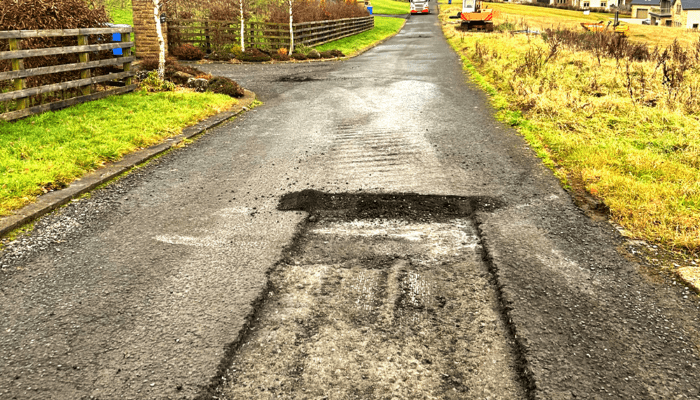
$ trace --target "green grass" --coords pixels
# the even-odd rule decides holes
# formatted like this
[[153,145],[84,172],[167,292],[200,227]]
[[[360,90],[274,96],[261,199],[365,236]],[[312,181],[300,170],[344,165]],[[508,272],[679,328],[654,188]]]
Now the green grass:
[[133,27],[133,15],[131,7],[128,7],[123,9],[117,8],[110,8],[108,11],[113,23],[118,24],[127,24]]
[[0,121],[0,215],[5,215],[33,201],[34,197],[47,190],[63,187],[86,173],[99,167],[106,162],[118,160],[125,154],[159,142],[166,138],[179,134],[183,128],[211,115],[231,107],[236,101],[230,97],[206,93],[175,93],[171,92],[151,94],[141,91],[78,105],[60,111],[46,113],[14,122]]
[[383,17],[375,17],[375,26],[372,30],[324,44],[316,47],[317,51],[324,51],[336,49],[341,51],[347,55],[352,55],[367,48],[388,37],[398,32],[403,26],[405,20],[401,18]]
[[373,14],[391,14],[395,15],[402,14],[406,14],[410,12],[410,6],[409,2],[396,1],[392,0],[371,0],[371,4],[373,8]]
[[[108,3],[106,7],[112,22],[116,24],[127,24],[133,27],[134,26],[133,19],[133,13],[130,1],[122,3],[116,2]],[[134,34],[132,31],[131,36],[131,40],[134,41]]]

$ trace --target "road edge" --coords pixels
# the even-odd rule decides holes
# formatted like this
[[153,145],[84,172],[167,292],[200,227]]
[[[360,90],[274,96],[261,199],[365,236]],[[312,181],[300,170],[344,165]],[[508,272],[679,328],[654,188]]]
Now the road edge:
[[391,39],[400,33],[404,29],[405,25],[409,18],[405,18],[401,26],[398,31],[364,48],[341,59],[342,60],[347,60],[359,56],[368,51],[378,46]]
[[236,105],[227,111],[222,112],[183,129],[182,133],[176,136],[165,139],[162,143],[125,155],[121,160],[107,164],[103,167],[91,172],[72,182],[68,187],[39,196],[36,201],[17,210],[9,216],[0,218],[0,238],[14,230],[66,204],[75,198],[111,180],[136,166],[144,163],[186,140],[198,135],[230,119],[249,109],[256,97],[255,93],[245,89],[245,94]]

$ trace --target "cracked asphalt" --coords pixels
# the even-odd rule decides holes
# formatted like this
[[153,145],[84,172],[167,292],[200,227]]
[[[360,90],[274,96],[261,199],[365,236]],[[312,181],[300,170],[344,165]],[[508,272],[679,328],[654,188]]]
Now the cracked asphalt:
[[[0,392],[1,399],[187,399],[211,397],[211,393],[270,398],[281,392],[255,392],[221,383],[235,361],[256,355],[237,346],[256,338],[248,328],[257,326],[251,315],[268,316],[276,300],[267,292],[269,279],[305,279],[294,266],[284,271],[286,252],[306,234],[322,247],[302,246],[302,251],[321,252],[327,236],[352,229],[357,238],[343,255],[379,246],[389,256],[409,242],[364,242],[369,228],[347,221],[309,220],[309,209],[278,207],[281,197],[310,188],[321,193],[414,193],[421,196],[460,196],[466,199],[493,199],[469,211],[469,222],[425,228],[429,218],[402,234],[408,240],[419,232],[467,230],[481,256],[467,255],[459,268],[480,281],[470,298],[486,307],[476,323],[490,322],[509,380],[509,392],[492,391],[493,398],[523,397],[533,399],[700,399],[700,307],[697,297],[642,264],[628,252],[629,245],[606,221],[594,221],[584,214],[514,130],[495,120],[487,96],[465,78],[458,56],[446,45],[435,14],[410,18],[399,35],[356,58],[338,62],[261,65],[207,64],[200,69],[230,77],[256,93],[265,104],[207,133],[187,147],[170,152],[120,180],[39,220],[31,234],[7,245],[0,256]],[[387,265],[393,288],[406,288],[412,273],[426,274],[451,291],[456,271],[420,264],[414,272],[410,259]],[[481,369],[474,378],[464,377],[424,388],[444,391],[448,383],[458,398],[479,398],[464,382],[495,382]],[[409,384],[393,394],[378,376],[371,392],[350,392],[354,398],[416,398]],[[360,276],[358,266],[327,273],[336,282]],[[376,215],[373,223],[399,233],[390,212]],[[381,336],[368,336],[380,350],[401,349],[398,335],[383,349]],[[322,343],[315,347],[312,334],[302,345],[327,357]],[[282,302],[279,311],[293,314],[293,302]],[[315,398],[320,392],[305,395],[302,389],[295,398]],[[336,262],[333,253],[321,253],[328,263]],[[351,395],[335,392],[334,399]],[[427,327],[426,333],[444,328]],[[322,392],[323,382],[313,383]]]

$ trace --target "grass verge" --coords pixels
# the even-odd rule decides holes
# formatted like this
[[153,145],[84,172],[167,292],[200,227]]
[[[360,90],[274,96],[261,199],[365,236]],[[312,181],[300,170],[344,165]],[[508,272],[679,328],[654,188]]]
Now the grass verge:
[[[682,251],[692,257],[700,251],[700,108],[693,89],[700,84],[700,72],[692,62],[681,66],[672,58],[666,59],[662,68],[657,61],[618,60],[588,51],[574,49],[541,36],[512,35],[507,33],[460,33],[443,14],[443,27],[449,42],[462,56],[465,68],[492,97],[501,119],[518,128],[537,153],[567,186],[570,179],[578,182],[593,196],[603,200],[610,209],[611,219],[624,227],[630,236]],[[662,70],[685,71],[681,85],[672,89]],[[700,57],[700,50],[684,49],[691,58]]]
[[409,2],[398,1],[392,0],[372,0],[371,2],[373,9],[373,14],[384,14],[395,15],[406,14],[410,12],[410,6]]
[[177,92],[151,93],[140,91],[78,105],[60,111],[46,113],[14,122],[0,121],[0,215],[5,215],[33,201],[36,196],[48,191],[64,187],[74,180],[108,162],[120,159],[123,155],[157,143],[168,137],[175,136],[181,132],[183,128],[207,117],[230,108],[236,104],[236,100],[223,95]]
[[403,27],[405,20],[401,18],[383,17],[375,17],[375,27],[369,31],[330,42],[316,47],[317,51],[340,50],[345,54],[351,56],[374,45],[378,42],[397,33]]

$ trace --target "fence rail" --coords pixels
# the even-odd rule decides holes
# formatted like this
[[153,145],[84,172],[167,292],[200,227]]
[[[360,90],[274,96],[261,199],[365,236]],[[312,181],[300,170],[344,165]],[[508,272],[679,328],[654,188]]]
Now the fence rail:
[[[112,27],[100,28],[49,30],[0,31],[0,40],[7,40],[9,51],[0,51],[0,60],[10,60],[11,70],[0,72],[0,89],[4,88],[0,94],[0,102],[8,103],[13,102],[11,107],[4,103],[6,109],[14,109],[0,114],[0,119],[12,120],[51,110],[55,110],[77,104],[131,91],[136,88],[132,81],[134,73],[131,69],[131,63],[136,59],[130,54],[134,43],[130,41],[132,28]],[[35,49],[22,49],[22,39],[39,38],[73,37],[77,37],[77,46],[50,47]],[[78,54],[78,62],[50,66],[25,69],[24,62],[27,58],[67,54]],[[80,75],[79,79],[27,88],[27,78],[79,70]],[[34,102],[36,96],[65,91],[72,89],[80,89],[80,94],[74,97],[30,106],[30,101]],[[90,57],[98,52],[113,49],[122,49],[122,55],[90,61]],[[104,35],[120,34],[119,41],[111,43],[98,43],[105,40]],[[94,76],[92,74],[94,68],[112,68],[117,70]],[[96,83],[119,86],[118,88],[94,91]],[[7,86],[9,80],[12,84]]]
[[[169,21],[168,28],[169,48],[175,48],[184,43],[191,43],[208,52],[222,49],[227,45],[233,45],[240,44],[240,35],[241,27],[239,21],[224,21],[193,19],[175,19]],[[318,45],[369,30],[374,27],[374,16],[312,22],[296,23],[292,25],[295,43],[310,46]],[[249,47],[276,49],[284,47],[290,48],[289,24],[256,22],[244,24],[244,43]]]

